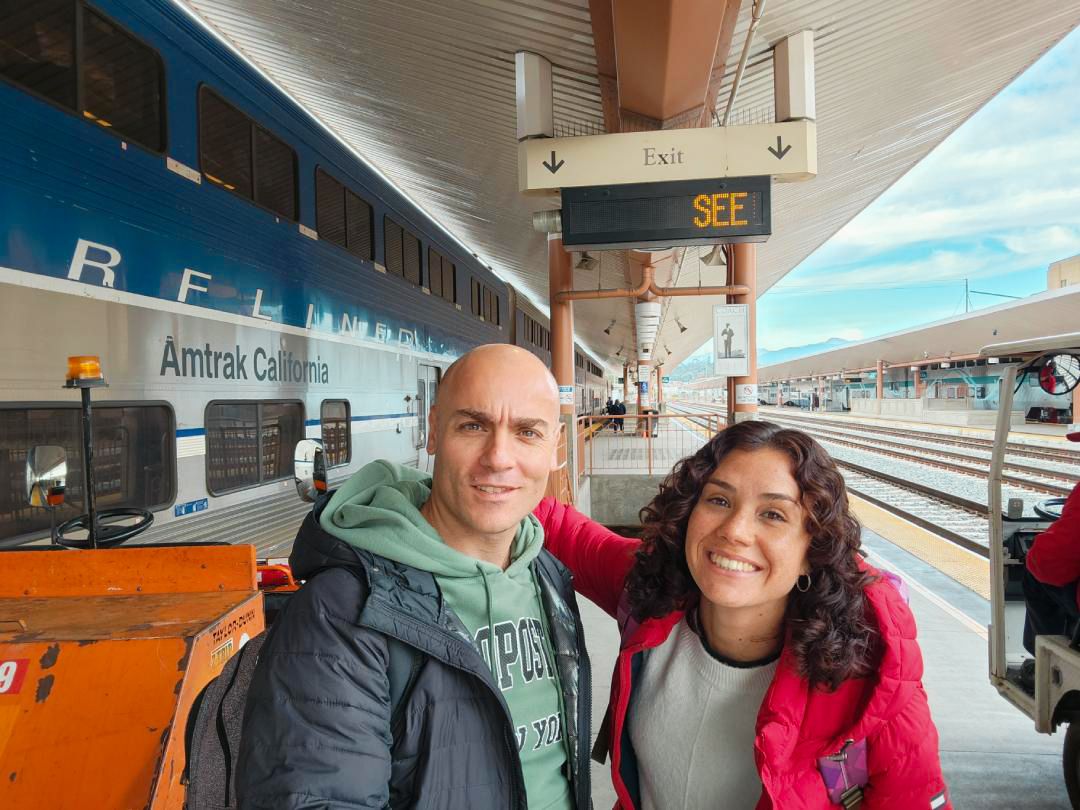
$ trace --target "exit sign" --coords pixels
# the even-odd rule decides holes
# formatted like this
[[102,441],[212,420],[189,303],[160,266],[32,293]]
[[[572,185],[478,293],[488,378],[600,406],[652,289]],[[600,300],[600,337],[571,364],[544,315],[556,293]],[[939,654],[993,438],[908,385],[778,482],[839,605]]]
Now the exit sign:
[[768,176],[573,188],[564,188],[562,192],[562,229],[564,246],[579,249],[651,249],[691,245],[765,241],[771,233],[771,182]]

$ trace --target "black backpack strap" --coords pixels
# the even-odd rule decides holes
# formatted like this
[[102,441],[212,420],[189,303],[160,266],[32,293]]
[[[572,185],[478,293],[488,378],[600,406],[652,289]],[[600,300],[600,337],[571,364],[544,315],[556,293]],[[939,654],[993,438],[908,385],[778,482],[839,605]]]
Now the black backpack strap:
[[186,730],[186,759],[183,780],[187,786],[185,805],[186,810],[203,810],[207,808],[231,808],[236,806],[234,782],[244,710],[248,689],[260,649],[268,633],[263,632],[251,639],[227,662],[218,676],[208,684],[192,706]]
[[[219,675],[209,683],[193,703],[185,732],[186,764],[182,781],[186,784],[185,810],[222,810],[236,807],[234,780],[240,747],[243,718],[248,692],[261,647],[272,632],[271,628],[248,641],[225,665]],[[392,735],[399,738],[404,705],[425,660],[421,652],[399,640],[386,636],[388,655]],[[366,602],[370,590],[364,571],[348,568],[361,583],[361,603]]]

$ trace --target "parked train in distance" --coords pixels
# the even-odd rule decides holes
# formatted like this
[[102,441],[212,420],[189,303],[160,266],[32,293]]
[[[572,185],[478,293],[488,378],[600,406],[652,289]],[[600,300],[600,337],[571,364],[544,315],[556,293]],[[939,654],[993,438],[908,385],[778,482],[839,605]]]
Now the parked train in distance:
[[[510,341],[551,362],[547,318],[186,10],[167,0],[34,0],[0,22],[0,162],[5,180],[0,189],[6,232],[0,250],[0,547],[47,535],[48,515],[25,507],[25,455],[33,445],[61,445],[69,457],[68,504],[59,521],[82,510],[78,397],[56,386],[69,354],[99,354],[110,386],[93,392],[97,505],[150,508],[157,518],[148,539],[262,542],[293,533],[303,509],[292,489],[292,451],[302,437],[322,438],[333,478],[342,478],[375,457],[425,467],[426,410],[444,368],[472,345]],[[577,347],[577,411],[596,413],[608,394],[601,366]]]

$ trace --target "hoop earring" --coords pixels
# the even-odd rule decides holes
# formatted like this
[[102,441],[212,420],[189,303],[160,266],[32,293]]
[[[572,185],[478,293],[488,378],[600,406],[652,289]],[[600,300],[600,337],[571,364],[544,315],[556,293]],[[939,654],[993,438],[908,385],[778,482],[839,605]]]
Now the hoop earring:
[[[812,585],[812,580],[809,574],[800,574],[797,579],[795,587],[799,592],[804,593],[808,592]],[[806,581],[805,588],[802,584],[804,576]]]

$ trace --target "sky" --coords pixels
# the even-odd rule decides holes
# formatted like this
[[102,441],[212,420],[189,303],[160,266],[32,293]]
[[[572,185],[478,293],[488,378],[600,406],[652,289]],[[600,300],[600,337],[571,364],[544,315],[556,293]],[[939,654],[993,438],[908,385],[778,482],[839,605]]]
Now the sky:
[[[769,350],[820,342],[834,337],[852,340],[868,338],[950,317],[965,312],[964,280],[969,279],[971,310],[1003,303],[1008,299],[978,293],[989,292],[1022,297],[1046,290],[1047,265],[1080,252],[1080,28],[1069,35],[965,123],[899,181],[758,300],[759,347]],[[711,350],[711,340],[698,353]]]

